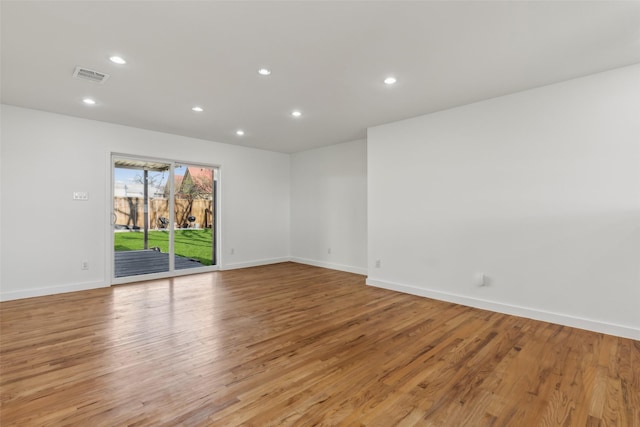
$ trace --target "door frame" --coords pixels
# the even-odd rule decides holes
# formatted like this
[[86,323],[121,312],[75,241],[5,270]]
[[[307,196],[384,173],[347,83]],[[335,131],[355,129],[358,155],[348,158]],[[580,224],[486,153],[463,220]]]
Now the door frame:
[[[107,192],[108,220],[106,225],[107,245],[106,252],[105,275],[108,279],[109,285],[115,285],[143,281],[175,277],[208,272],[220,270],[222,252],[221,247],[221,183],[222,179],[221,166],[216,165],[177,159],[168,159],[159,157],[113,152],[109,152],[107,158],[108,169]],[[169,271],[163,272],[115,278],[114,251],[114,203],[113,199],[115,187],[114,178],[114,162],[116,158],[121,158],[144,161],[170,164],[170,173],[168,179],[170,183],[169,220],[172,225],[175,221],[175,210],[174,206],[175,188],[174,171],[176,164],[208,168],[217,170],[217,181],[215,170],[212,176],[213,181],[212,188],[213,195],[212,206],[213,226],[211,232],[215,234],[212,243],[215,247],[211,249],[215,252],[215,265],[180,270],[174,270],[174,229],[170,226],[169,245],[170,251],[169,262]]]

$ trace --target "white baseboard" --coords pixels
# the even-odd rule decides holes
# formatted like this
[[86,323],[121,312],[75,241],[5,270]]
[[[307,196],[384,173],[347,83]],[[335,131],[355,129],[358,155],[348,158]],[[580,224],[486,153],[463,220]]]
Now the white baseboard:
[[597,332],[636,340],[640,340],[640,329],[628,326],[610,323],[584,318],[514,305],[480,299],[428,289],[407,285],[367,278],[366,284],[372,286],[434,299],[516,316]]
[[96,282],[89,282],[40,288],[3,292],[0,293],[0,301],[7,301],[28,298],[72,292],[95,289],[110,286],[101,280]]
[[[31,289],[5,292],[0,292],[0,302],[34,297],[50,295],[87,290],[110,286],[110,284],[102,281],[90,282]],[[229,270],[266,265],[290,261],[289,257],[278,258],[258,260],[247,262],[227,264],[220,268],[220,270]],[[143,279],[133,280],[114,280],[114,284],[119,284],[142,280],[152,280],[148,276]],[[195,272],[191,271],[185,272],[178,270],[178,275],[203,273],[203,271]]]
[[336,270],[352,273],[363,275],[367,275],[367,269],[365,268],[356,267],[345,265],[307,259],[295,257],[291,257],[290,260],[293,262],[319,267]]
[[245,262],[233,263],[225,263],[221,265],[220,270],[229,270],[260,266],[279,263],[291,261],[291,257],[279,257],[281,258],[264,259]]

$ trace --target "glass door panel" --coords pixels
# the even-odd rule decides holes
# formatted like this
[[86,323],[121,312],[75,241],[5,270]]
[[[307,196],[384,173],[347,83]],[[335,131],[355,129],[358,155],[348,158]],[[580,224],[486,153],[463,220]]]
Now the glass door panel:
[[170,272],[170,188],[168,184],[171,173],[171,164],[137,159],[114,158],[113,165],[113,196],[114,278],[166,272]]
[[215,249],[216,235],[216,215],[215,211],[217,191],[217,168],[192,165],[175,165],[174,178],[175,198],[174,203],[175,231],[174,235],[175,261],[175,269],[180,270],[210,266],[217,264]]

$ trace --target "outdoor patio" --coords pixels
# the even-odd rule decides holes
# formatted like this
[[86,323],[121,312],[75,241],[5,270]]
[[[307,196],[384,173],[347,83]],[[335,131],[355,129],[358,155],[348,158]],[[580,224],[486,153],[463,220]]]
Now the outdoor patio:
[[[146,250],[115,251],[115,278],[163,272],[169,271],[169,254],[152,249]],[[195,260],[177,255],[175,255],[175,269],[177,270],[201,267],[204,265]]]

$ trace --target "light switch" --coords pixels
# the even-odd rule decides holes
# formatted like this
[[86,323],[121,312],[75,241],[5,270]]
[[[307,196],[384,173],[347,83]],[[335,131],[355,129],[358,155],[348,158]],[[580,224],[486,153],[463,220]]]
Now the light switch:
[[83,201],[87,201],[89,197],[88,194],[88,192],[83,192],[79,191],[77,192],[73,192],[73,200]]

